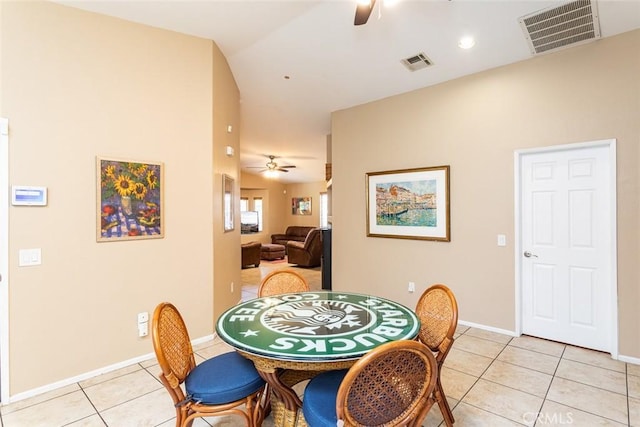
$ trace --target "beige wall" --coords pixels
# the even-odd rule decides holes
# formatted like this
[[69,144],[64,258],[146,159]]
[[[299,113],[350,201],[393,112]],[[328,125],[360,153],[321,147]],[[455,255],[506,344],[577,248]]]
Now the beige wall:
[[[213,263],[214,285],[214,319],[216,320],[223,311],[235,304],[241,299],[240,260],[240,242],[239,203],[240,185],[239,162],[238,155],[231,157],[226,156],[226,147],[230,146],[234,148],[235,153],[240,153],[239,138],[240,110],[240,94],[226,59],[216,45],[212,43],[213,49],[213,123],[214,150],[213,155],[214,174],[213,179],[213,226],[214,250]],[[224,223],[222,190],[223,186],[222,179],[223,174],[229,175],[234,181],[234,214],[235,222],[233,231],[224,232]],[[192,152],[192,156],[197,157],[200,153]],[[227,130],[231,126],[231,133]]]
[[[193,339],[213,334],[213,279],[224,282],[216,287],[216,313],[240,293],[229,295],[228,282],[240,274],[217,275],[220,265],[239,265],[239,254],[219,249],[234,240],[239,247],[239,231],[213,239],[221,231],[221,171],[237,177],[237,160],[219,159],[225,144],[238,148],[237,137],[217,128],[222,124],[239,122],[238,90],[220,52],[211,41],[147,27],[46,2],[0,2],[1,77],[0,115],[10,119],[10,184],[48,186],[48,207],[10,207],[10,395],[18,394],[153,352],[151,339],[137,337],[136,314],[144,310],[151,314],[157,302],[173,301],[183,313]],[[121,242],[96,243],[96,212],[95,161],[96,155],[165,162],[164,218],[166,236],[162,239]],[[42,248],[42,266],[17,267],[18,250],[26,248]]]
[[[640,176],[638,170],[640,150],[640,30],[459,79],[446,83],[334,113],[332,118],[333,200],[333,288],[379,294],[414,307],[420,293],[430,284],[440,282],[448,284],[458,296],[461,320],[510,331],[515,329],[514,238],[514,150],[612,138],[617,138],[619,350],[622,356],[640,358],[640,286],[639,248],[640,236]],[[366,172],[390,170],[437,165],[451,165],[451,243],[366,237],[364,179]],[[497,247],[495,236],[500,233],[507,234],[507,247]],[[406,292],[409,280],[418,284],[415,294]]]

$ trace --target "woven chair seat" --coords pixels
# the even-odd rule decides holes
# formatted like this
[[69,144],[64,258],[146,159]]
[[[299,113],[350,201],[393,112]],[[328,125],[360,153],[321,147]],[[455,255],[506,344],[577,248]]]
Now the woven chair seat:
[[258,374],[252,362],[235,352],[230,352],[209,359],[196,366],[185,379],[185,387],[186,393],[192,401],[208,405],[217,405],[224,404],[242,399],[246,396],[255,393],[265,385],[265,381]]

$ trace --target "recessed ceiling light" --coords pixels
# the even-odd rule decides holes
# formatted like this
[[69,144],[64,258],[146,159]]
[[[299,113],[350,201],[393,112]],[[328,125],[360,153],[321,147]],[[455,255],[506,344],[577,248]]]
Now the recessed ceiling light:
[[469,49],[475,45],[475,41],[473,37],[469,36],[468,36],[461,38],[458,43],[458,46],[463,49]]

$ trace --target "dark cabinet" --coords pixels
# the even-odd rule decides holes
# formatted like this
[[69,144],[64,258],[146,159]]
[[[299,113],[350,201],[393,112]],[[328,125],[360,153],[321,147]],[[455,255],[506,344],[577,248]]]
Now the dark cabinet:
[[331,248],[332,244],[331,240],[331,228],[321,229],[322,243],[322,255],[321,262],[322,284],[322,290],[332,290],[331,279]]

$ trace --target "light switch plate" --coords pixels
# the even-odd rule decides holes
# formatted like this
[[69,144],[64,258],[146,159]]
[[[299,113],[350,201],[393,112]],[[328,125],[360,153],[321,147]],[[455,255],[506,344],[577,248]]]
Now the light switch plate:
[[19,266],[33,266],[41,264],[41,251],[40,247],[35,249],[23,249],[19,250]]
[[506,235],[502,234],[499,234],[497,237],[497,245],[500,246],[506,246]]

